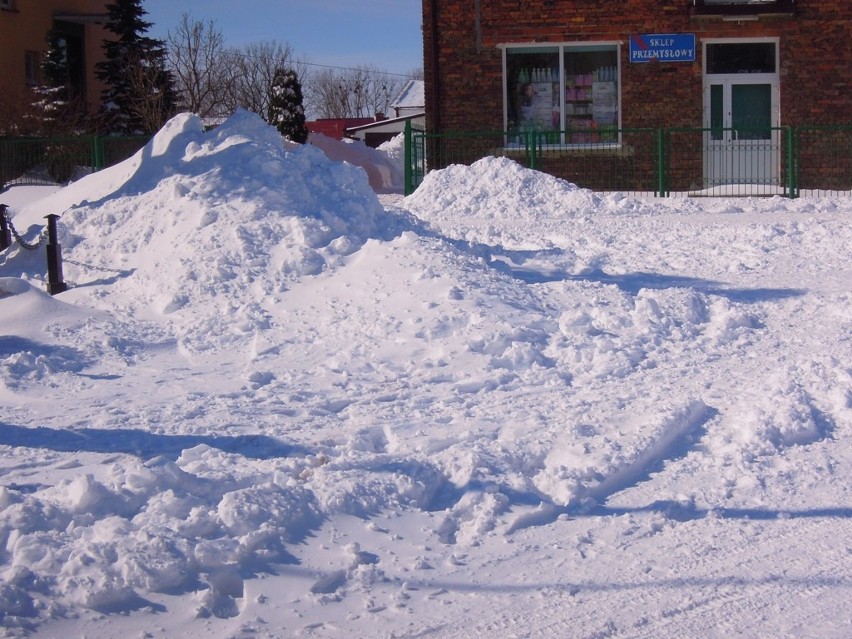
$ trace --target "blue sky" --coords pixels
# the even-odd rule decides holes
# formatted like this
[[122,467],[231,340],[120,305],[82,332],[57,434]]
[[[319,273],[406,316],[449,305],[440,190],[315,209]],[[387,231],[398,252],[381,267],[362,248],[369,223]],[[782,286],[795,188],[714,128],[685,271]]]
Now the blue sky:
[[212,19],[230,47],[267,40],[276,40],[290,44],[296,57],[318,65],[349,67],[368,65],[394,73],[407,73],[422,66],[421,0],[301,0],[160,0],[143,0],[143,6],[148,13],[146,19],[154,24],[148,34],[164,40],[168,32],[178,24],[184,12],[196,20]]

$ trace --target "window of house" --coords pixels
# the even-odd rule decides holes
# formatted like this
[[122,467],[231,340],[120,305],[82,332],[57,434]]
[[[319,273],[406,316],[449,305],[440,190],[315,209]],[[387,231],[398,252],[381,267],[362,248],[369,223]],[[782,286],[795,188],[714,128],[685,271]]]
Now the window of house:
[[15,9],[15,7],[14,0],[0,0],[0,9],[11,10]]
[[505,103],[506,125],[511,137],[520,142],[529,131],[539,132],[547,144],[582,144],[616,142],[620,111],[619,96],[619,46],[615,44],[583,44],[577,45],[526,46],[507,47],[505,51]]
[[38,52],[30,51],[26,51],[24,55],[25,71],[25,78],[27,86],[35,86],[39,84],[40,80],[40,58]]

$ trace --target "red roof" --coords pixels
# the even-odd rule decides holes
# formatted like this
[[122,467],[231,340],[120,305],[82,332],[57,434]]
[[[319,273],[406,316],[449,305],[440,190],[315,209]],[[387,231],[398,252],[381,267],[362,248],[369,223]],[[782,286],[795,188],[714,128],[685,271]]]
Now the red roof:
[[309,132],[318,133],[340,140],[344,137],[346,129],[363,125],[375,122],[375,118],[327,118],[306,122],[306,126]]

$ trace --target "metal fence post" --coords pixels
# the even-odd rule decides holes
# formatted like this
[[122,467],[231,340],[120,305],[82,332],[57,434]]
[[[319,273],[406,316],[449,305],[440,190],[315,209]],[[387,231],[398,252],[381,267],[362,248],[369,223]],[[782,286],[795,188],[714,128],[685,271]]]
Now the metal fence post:
[[532,130],[526,130],[526,143],[528,155],[529,168],[533,170],[537,170],[537,133]]
[[406,119],[404,130],[404,195],[408,196],[413,193],[412,182],[412,163],[413,159],[412,144],[412,134],[411,121]]
[[68,287],[63,281],[61,255],[61,247],[57,240],[57,221],[60,216],[55,214],[50,214],[46,216],[48,223],[48,241],[46,246],[48,273],[48,293],[54,295],[65,291]]
[[657,196],[664,197],[668,196],[667,189],[667,169],[665,155],[665,134],[663,129],[657,129],[655,132],[657,173]]
[[10,246],[11,246],[11,233],[8,225],[7,216],[8,207],[4,204],[0,204],[0,250],[4,250]]
[[92,135],[92,167],[93,171],[98,171],[104,168],[104,151],[102,138],[98,135]]
[[788,174],[787,187],[787,197],[794,198],[798,197],[796,182],[797,162],[797,154],[795,146],[795,134],[792,126],[786,127],[787,147],[787,170]]

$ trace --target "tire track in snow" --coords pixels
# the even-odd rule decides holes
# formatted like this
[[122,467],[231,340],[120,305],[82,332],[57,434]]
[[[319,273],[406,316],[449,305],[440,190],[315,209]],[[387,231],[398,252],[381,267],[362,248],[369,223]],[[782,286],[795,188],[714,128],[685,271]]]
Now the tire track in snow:
[[[601,538],[598,557],[587,567],[585,561],[566,574],[566,582],[543,584],[535,577],[541,572],[532,564],[515,573],[510,565],[492,567],[507,574],[507,584],[493,615],[469,627],[447,610],[446,626],[459,629],[458,637],[503,636],[645,639],[664,637],[747,637],[788,636],[820,638],[843,637],[843,623],[849,624],[848,614],[836,607],[843,598],[829,593],[833,589],[852,590],[852,580],[844,563],[846,549],[823,547],[818,552],[827,560],[815,570],[810,564],[808,546],[812,539],[826,538],[819,530],[837,523],[833,518],[810,521],[805,530],[782,519],[770,524],[709,519],[669,528],[663,539],[643,540],[676,560],[657,578],[621,565],[622,551]],[[691,547],[696,539],[715,536],[714,542],[725,549],[725,555]],[[616,517],[596,518],[597,525],[605,527],[619,524]],[[724,542],[717,537],[732,535],[739,540],[734,544]],[[778,565],[790,567],[778,572]]]
[[657,429],[657,434],[644,442],[640,442],[631,454],[610,468],[601,468],[599,472],[604,476],[595,484],[582,486],[576,489],[566,507],[559,507],[551,503],[543,503],[537,510],[519,515],[507,528],[506,533],[510,534],[531,526],[545,525],[552,522],[561,514],[587,508],[592,504],[603,503],[612,495],[643,481],[652,469],[669,460],[683,456],[692,445],[692,441],[702,429],[703,425],[717,414],[716,410],[699,400],[694,400],[671,412]]
[[[801,632],[793,636],[810,637],[847,636],[806,631],[826,621],[843,619],[843,611],[830,608],[844,597],[823,596],[833,589],[852,590],[852,578],[849,574],[846,550],[825,544],[816,554],[820,559],[819,565],[813,566],[813,540],[827,539],[824,529],[838,525],[835,517],[820,517],[791,525],[784,519],[756,523],[749,520],[715,519],[698,520],[694,525],[714,528],[698,534],[678,528],[675,541],[683,552],[699,538],[710,539],[705,546],[686,553],[679,553],[675,547],[670,554],[684,559],[672,565],[662,583],[675,583],[679,574],[691,575],[667,598],[665,590],[638,591],[638,607],[657,611],[652,616],[614,636],[651,639],[663,636],[735,636],[746,637],[783,636],[794,619]],[[721,538],[739,534],[741,538],[735,543]],[[716,546],[725,548],[724,557],[715,552]],[[777,628],[766,627],[771,621],[780,624]],[[712,628],[717,629],[716,634],[703,634]],[[841,518],[839,524],[848,527],[848,522]],[[787,566],[781,572],[777,571],[777,566]],[[767,573],[766,565],[776,569]]]

